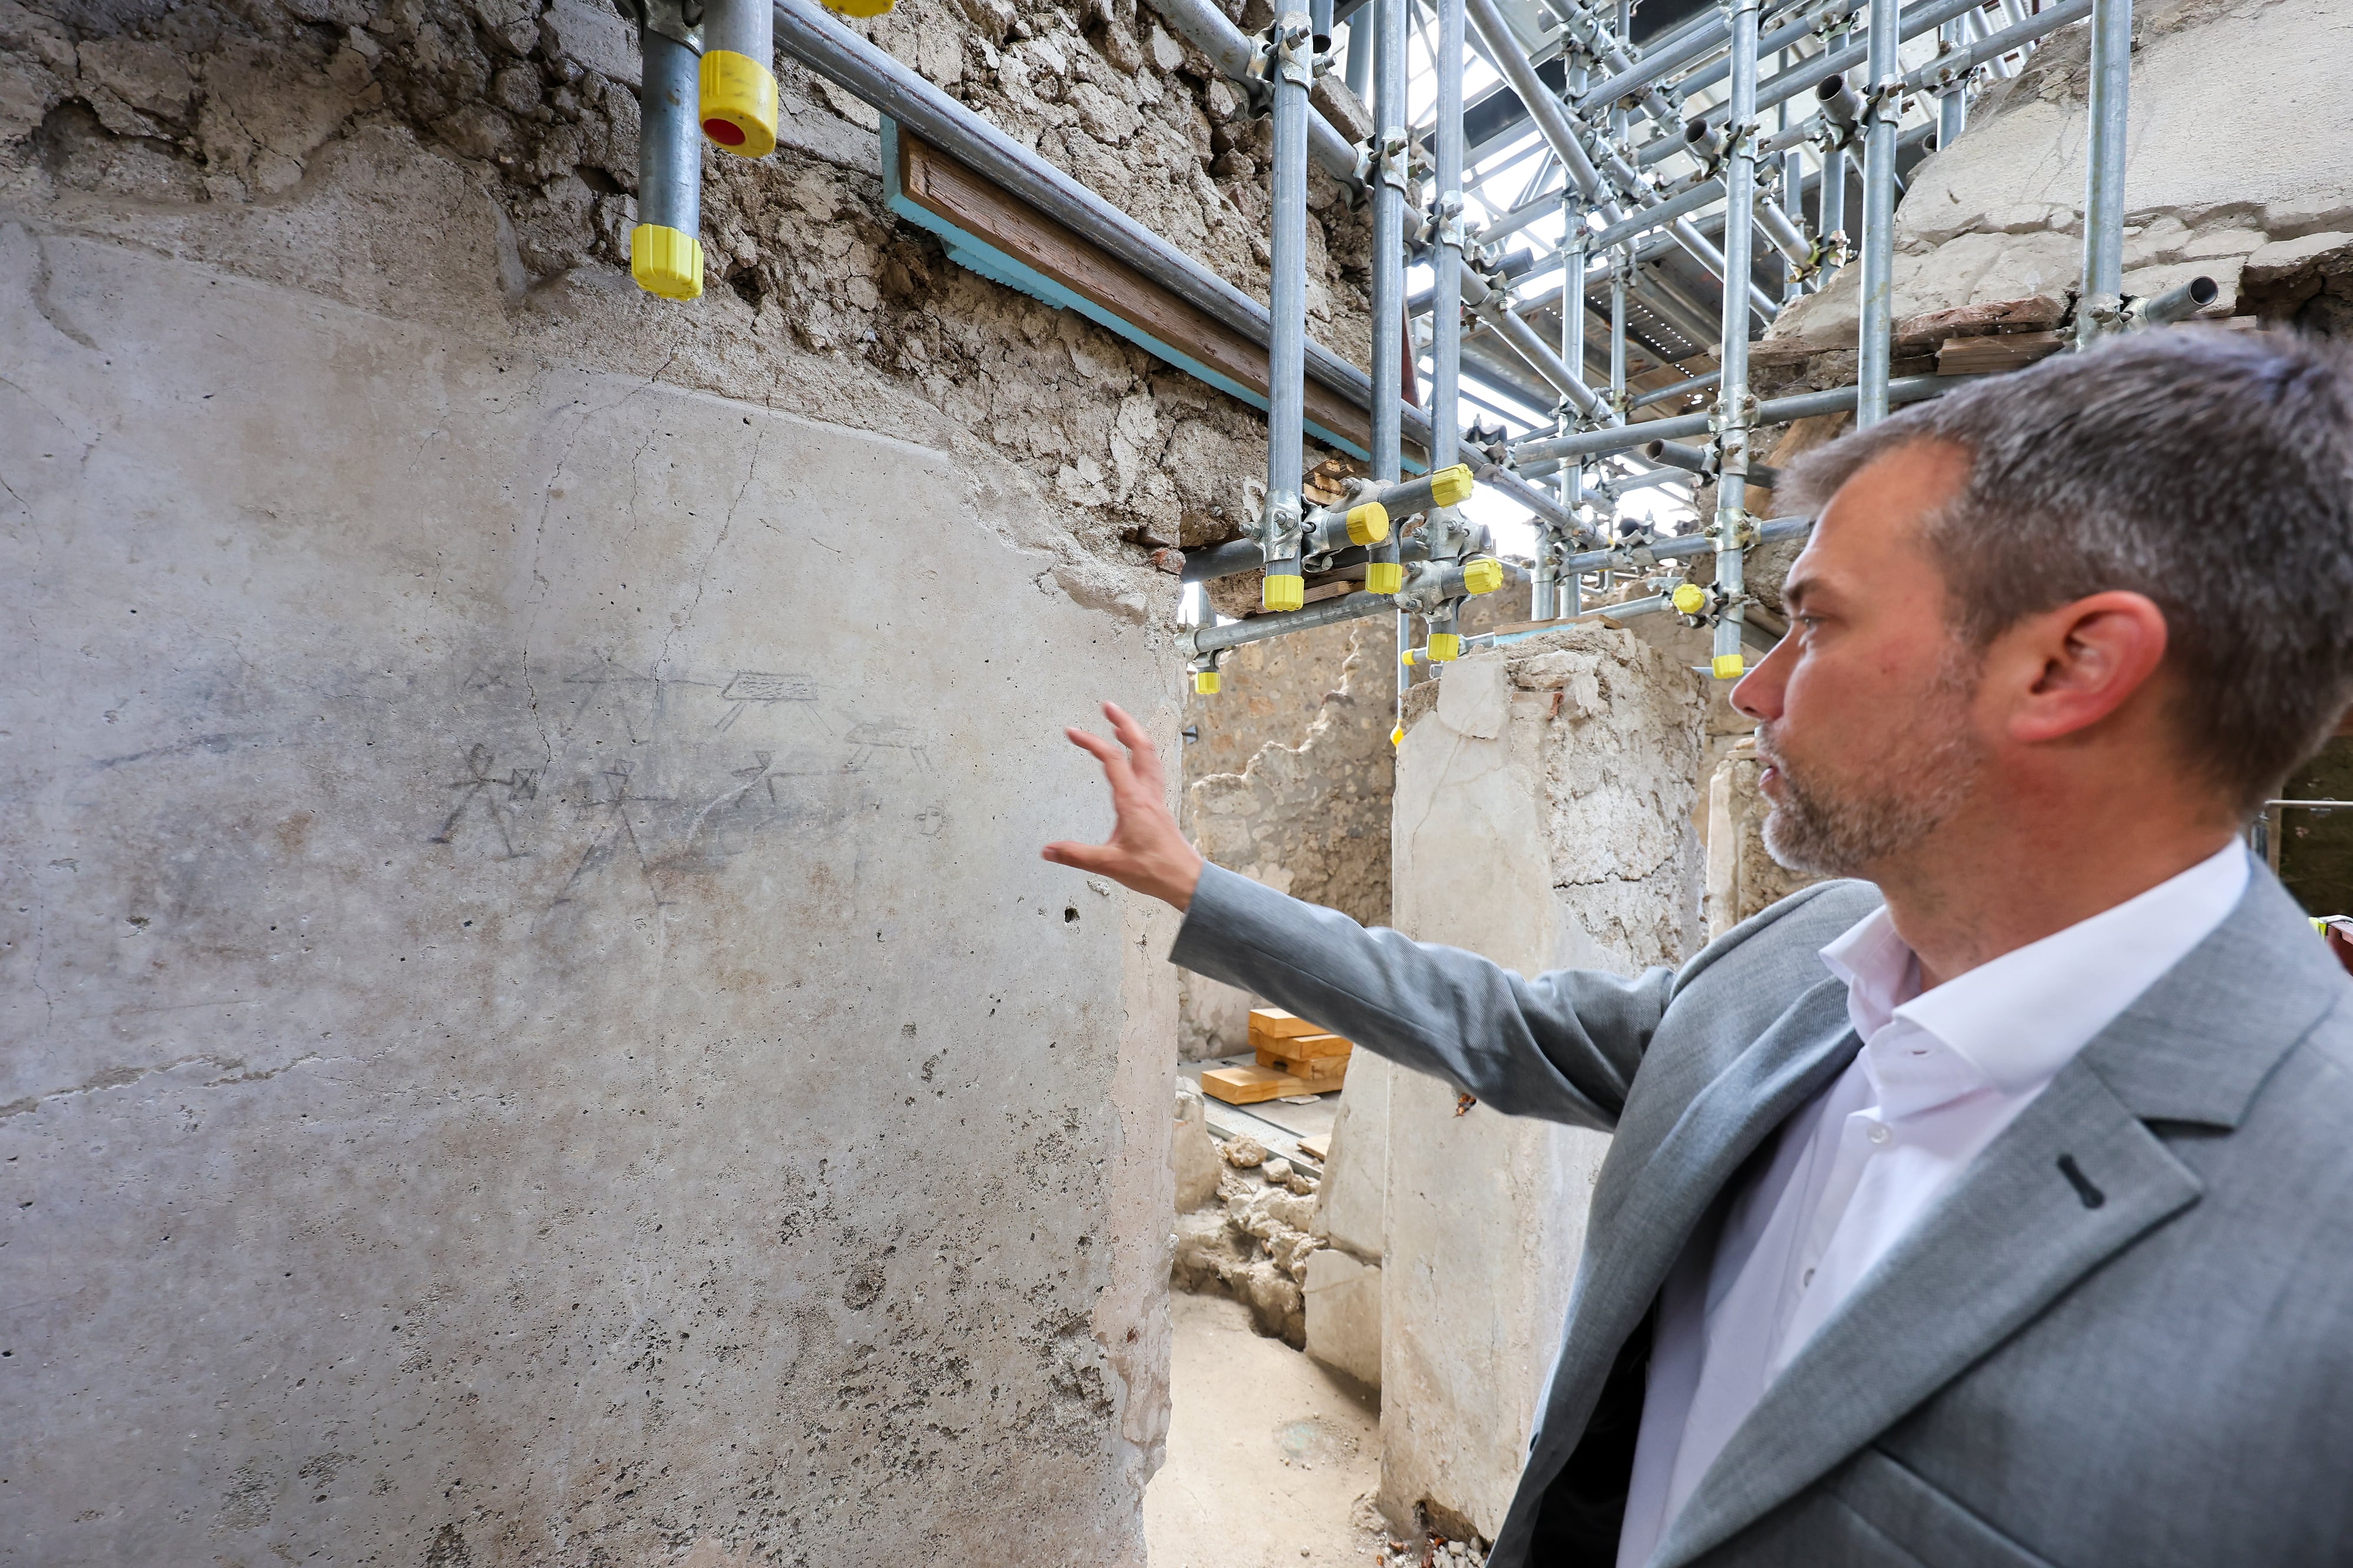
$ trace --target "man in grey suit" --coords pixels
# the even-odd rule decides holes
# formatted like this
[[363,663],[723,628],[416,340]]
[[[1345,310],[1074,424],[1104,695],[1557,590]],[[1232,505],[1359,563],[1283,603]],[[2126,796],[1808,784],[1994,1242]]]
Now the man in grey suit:
[[2284,335],[2156,331],[1957,391],[1815,453],[1782,495],[1826,499],[1785,590],[1792,631],[1733,695],[1757,721],[1769,846],[1786,863],[1835,876],[1746,921],[1672,973],[1513,974],[1474,955],[1369,930],[1203,863],[1175,826],[1149,741],[1114,709],[1119,745],[1071,731],[1105,766],[1118,816],[1111,841],[1045,851],[1187,911],[1173,961],[1266,996],[1403,1064],[1451,1079],[1500,1110],[1611,1130],[1560,1350],[1522,1479],[1490,1561],[1502,1566],[2293,1564],[2353,1562],[2353,987],[2281,887],[2238,846],[2242,826],[2353,699],[2353,377],[2332,352]]

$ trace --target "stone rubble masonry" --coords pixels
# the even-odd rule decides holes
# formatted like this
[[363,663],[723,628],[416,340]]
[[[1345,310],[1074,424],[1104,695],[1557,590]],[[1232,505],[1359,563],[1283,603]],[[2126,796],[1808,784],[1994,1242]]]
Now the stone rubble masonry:
[[1226,1143],[1213,1202],[1176,1216],[1170,1283],[1182,1291],[1228,1294],[1250,1309],[1256,1331],[1302,1350],[1306,1346],[1303,1290],[1312,1259],[1324,1246],[1314,1230],[1316,1184],[1281,1160],[1267,1160],[1264,1147],[1246,1136]]
[[[1627,631],[1587,624],[1464,659],[1412,695],[1398,764],[1393,848],[1396,926],[1418,939],[1463,946],[1524,973],[1570,965],[1627,972],[1680,961],[1700,944],[1701,866],[1693,818],[1706,719],[1702,680],[1678,660]],[[1480,1104],[1458,1114],[1457,1086],[1399,1068],[1388,1082],[1382,1285],[1383,1512],[1401,1535],[1421,1518],[1460,1520],[1492,1540],[1516,1480],[1577,1266],[1591,1183],[1608,1142],[1603,1133],[1502,1116]]]
[[[1185,747],[1182,816],[1187,833],[1208,859],[1309,901],[1337,909],[1367,924],[1386,923],[1388,913],[1388,830],[1393,760],[1394,635],[1390,617],[1376,616],[1239,647],[1226,661],[1223,689],[1217,696],[1188,698],[1184,719],[1200,738]],[[1210,1059],[1247,1050],[1248,994],[1202,976],[1185,974],[1180,983],[1180,1056],[1187,1060]]]
[[[2125,291],[2147,297],[2201,274],[2214,278],[2223,291],[2211,313],[2243,312],[2242,268],[2271,246],[2353,227],[2353,124],[2339,110],[2341,69],[2331,42],[2353,23],[2353,0],[2163,0],[2137,10],[2130,90]],[[2054,34],[2018,77],[1996,85],[1973,105],[1967,132],[1918,166],[1899,205],[1894,288],[1897,320],[1958,306],[2047,295],[2073,299],[2081,277],[2088,30],[2080,25]],[[1857,324],[1860,268],[1849,267],[1824,290],[1785,310],[1767,333],[1768,344],[1805,344],[1824,353],[1798,384],[1850,383]]]
[[[881,208],[872,114],[787,65],[780,153],[757,166],[706,154],[707,294],[683,308],[642,297],[624,271],[637,141],[634,43],[597,0],[0,0],[0,730],[16,738],[0,816],[1,1173],[11,1299],[8,1548],[27,1562],[374,1561],[460,1565],[805,1560],[869,1538],[902,1555],[1141,1564],[1140,1496],[1166,1428],[1171,919],[1035,858],[1100,786],[1056,731],[1109,695],[1175,742],[1174,585],[1153,552],[1231,531],[1217,512],[1264,463],[1259,416],[1080,320],[965,274]],[[869,34],[1248,288],[1262,288],[1261,130],[1147,12],[908,0]],[[1345,353],[1361,308],[1362,221],[1317,177],[1317,332]]]

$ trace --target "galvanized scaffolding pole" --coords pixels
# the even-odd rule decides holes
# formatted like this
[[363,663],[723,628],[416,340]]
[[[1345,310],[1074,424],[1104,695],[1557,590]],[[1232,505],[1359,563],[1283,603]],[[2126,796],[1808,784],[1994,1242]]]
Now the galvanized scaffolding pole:
[[1871,0],[1869,17],[1863,212],[1856,427],[1866,428],[1886,416],[1891,355],[1894,216],[1897,126],[1902,87],[1897,49],[1899,12],[1896,0]]
[[[1367,165],[1373,191],[1372,285],[1372,366],[1373,406],[1371,477],[1377,485],[1391,485],[1402,476],[1399,419],[1404,348],[1404,227],[1409,186],[1409,119],[1406,106],[1404,8],[1409,0],[1373,0],[1370,17],[1359,11],[1358,19],[1371,22],[1367,41],[1377,83],[1377,123]],[[1395,594],[1402,583],[1398,534],[1393,528],[1387,538],[1373,547],[1367,567],[1366,590],[1377,594]],[[1359,21],[1351,21],[1351,49],[1356,47]]]
[[1430,416],[1432,427],[1431,466],[1443,468],[1458,460],[1460,422],[1459,384],[1461,332],[1462,206],[1462,69],[1464,55],[1464,0],[1437,0],[1439,28],[1435,63],[1437,96],[1434,161],[1433,334]]
[[[1394,411],[1400,398],[1405,346],[1404,254],[1411,120],[1407,89],[1406,7],[1411,0],[1373,0],[1377,31],[1375,63],[1377,165],[1374,172],[1374,384],[1377,401],[1386,387],[1386,406]],[[1403,585],[1399,531],[1396,527],[1367,564],[1367,593],[1393,595]],[[1373,477],[1377,483],[1392,483],[1402,475],[1399,437],[1393,418],[1386,433],[1375,425]],[[1393,743],[1402,738],[1402,705],[1410,672],[1399,659],[1395,665],[1396,701]],[[1409,643],[1409,616],[1399,609],[1391,616],[1395,647],[1401,654]]]
[[2122,326],[2121,275],[2132,16],[2130,0],[2095,0],[2093,6],[2083,273],[2076,318],[2076,344],[2081,348]]
[[[1715,523],[1716,605],[1712,668],[1716,679],[1733,679],[1743,673],[1742,626],[1745,618],[1744,542],[1749,433],[1756,404],[1748,390],[1748,310],[1739,290],[1725,289],[1719,357],[1722,370],[1715,416],[1717,492]],[[1751,270],[1757,157],[1756,95],[1758,0],[1731,0],[1730,111],[1725,126],[1726,222],[1723,244],[1730,274],[1746,279]]]
[[1296,10],[1279,15],[1271,34],[1266,70],[1272,89],[1273,153],[1270,282],[1271,342],[1269,364],[1268,491],[1259,533],[1264,565],[1263,607],[1270,611],[1294,611],[1303,604],[1301,537],[1304,423],[1304,336],[1306,238],[1307,122],[1314,54],[1311,16]]

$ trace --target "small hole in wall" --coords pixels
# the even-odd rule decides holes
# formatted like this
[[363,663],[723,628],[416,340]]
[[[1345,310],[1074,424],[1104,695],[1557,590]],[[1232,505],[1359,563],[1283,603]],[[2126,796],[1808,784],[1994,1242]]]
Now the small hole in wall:
[[1066,907],[1063,912],[1063,918],[1066,923],[1076,923],[1080,919],[1079,910],[1074,907]]

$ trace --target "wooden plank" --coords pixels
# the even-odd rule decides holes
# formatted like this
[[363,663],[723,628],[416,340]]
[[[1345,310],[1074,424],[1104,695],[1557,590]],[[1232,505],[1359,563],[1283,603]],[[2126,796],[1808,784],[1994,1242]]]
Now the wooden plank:
[[1276,1007],[1259,1007],[1250,1010],[1249,1016],[1249,1032],[1254,1045],[1261,1039],[1283,1039],[1327,1034],[1323,1026]]
[[1320,1092],[1305,1080],[1258,1066],[1245,1066],[1205,1070],[1201,1076],[1202,1092],[1229,1104],[1245,1105],[1291,1096]]
[[1298,1146],[1303,1152],[1320,1163],[1327,1162],[1329,1157],[1329,1134],[1303,1137],[1298,1140]]
[[1353,1043],[1342,1037],[1327,1034],[1313,1034],[1282,1038],[1260,1038],[1254,1041],[1253,1049],[1303,1058],[1345,1057],[1353,1049]]
[[[1226,379],[1261,399],[1268,395],[1270,374],[1267,350],[917,137],[902,125],[896,128],[900,187],[907,199]],[[1303,381],[1307,420],[1365,448],[1370,446],[1368,412],[1310,376]]]
[[1346,1056],[1311,1058],[1283,1055],[1278,1050],[1260,1047],[1255,1055],[1257,1065],[1320,1084],[1337,1085],[1345,1076],[1350,1058]]

